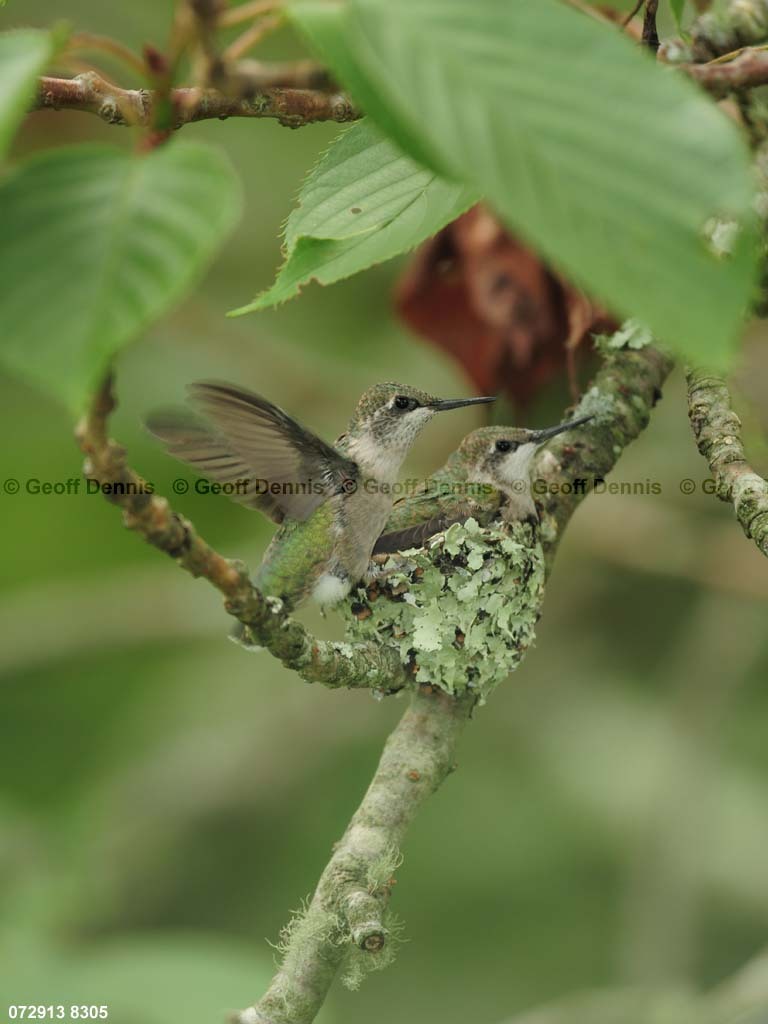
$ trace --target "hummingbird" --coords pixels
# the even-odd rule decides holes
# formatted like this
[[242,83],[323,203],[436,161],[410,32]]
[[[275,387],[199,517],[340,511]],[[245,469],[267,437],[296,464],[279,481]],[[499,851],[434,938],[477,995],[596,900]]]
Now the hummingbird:
[[419,491],[395,502],[383,532],[374,546],[374,554],[386,554],[424,546],[428,538],[472,517],[482,526],[487,526],[497,517],[506,522],[527,521],[538,527],[539,519],[533,499],[530,475],[534,456],[539,447],[551,437],[588,422],[594,416],[587,415],[542,430],[496,426],[480,428],[467,435],[442,468],[425,481]]
[[228,383],[204,381],[189,386],[191,402],[206,417],[204,421],[179,413],[159,413],[147,420],[147,428],[164,443],[169,453],[222,485],[226,494],[245,506],[257,509],[279,525],[252,582],[267,597],[279,598],[285,610],[291,610],[311,596],[324,606],[338,603],[366,573],[374,544],[384,527],[394,499],[394,485],[403,460],[424,425],[438,412],[493,401],[495,397],[443,400],[404,384],[382,383],[368,388],[359,400],[345,432],[331,446],[264,397]]

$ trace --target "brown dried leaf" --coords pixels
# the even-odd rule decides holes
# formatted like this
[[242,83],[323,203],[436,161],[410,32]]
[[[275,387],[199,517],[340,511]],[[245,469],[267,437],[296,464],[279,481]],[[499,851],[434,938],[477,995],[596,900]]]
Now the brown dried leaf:
[[554,376],[567,367],[571,373],[573,352],[591,332],[614,329],[611,318],[578,289],[552,271],[533,251],[511,235],[487,208],[478,204],[418,249],[397,287],[395,302],[399,315],[415,331],[455,357],[481,394],[503,390],[516,402],[523,406]]

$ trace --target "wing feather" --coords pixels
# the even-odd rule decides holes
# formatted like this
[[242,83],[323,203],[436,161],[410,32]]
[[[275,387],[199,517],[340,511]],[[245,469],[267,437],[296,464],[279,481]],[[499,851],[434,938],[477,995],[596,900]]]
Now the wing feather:
[[429,538],[448,529],[453,523],[465,521],[465,516],[438,515],[411,527],[383,534],[379,537],[373,549],[373,554],[388,554],[424,547]]
[[200,382],[190,386],[191,399],[211,423],[212,427],[179,414],[157,414],[147,422],[149,430],[164,442],[170,454],[215,480],[225,483],[246,480],[247,484],[229,496],[247,506],[258,509],[279,524],[286,518],[304,522],[325,499],[338,492],[358,474],[358,465],[292,419],[288,414],[259,395],[226,383]]

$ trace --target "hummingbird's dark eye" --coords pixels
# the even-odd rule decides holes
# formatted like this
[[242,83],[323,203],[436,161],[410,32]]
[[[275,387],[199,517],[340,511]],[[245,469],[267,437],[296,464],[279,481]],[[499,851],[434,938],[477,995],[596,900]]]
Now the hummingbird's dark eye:
[[403,411],[416,408],[417,403],[406,396],[401,395],[397,395],[394,400],[394,406],[399,410]]
[[517,447],[516,443],[504,439],[497,441],[495,445],[496,452],[507,453],[515,450]]

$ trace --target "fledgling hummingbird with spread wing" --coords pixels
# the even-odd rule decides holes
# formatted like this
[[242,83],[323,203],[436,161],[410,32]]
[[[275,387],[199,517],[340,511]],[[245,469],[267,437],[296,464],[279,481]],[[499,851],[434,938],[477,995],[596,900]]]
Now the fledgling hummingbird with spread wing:
[[484,527],[498,517],[507,522],[530,520],[538,525],[538,518],[532,494],[531,470],[535,453],[549,438],[585,423],[594,417],[588,415],[548,428],[536,430],[496,426],[477,429],[465,437],[457,450],[450,455],[444,466],[425,482],[417,493],[401,499],[394,504],[383,532],[374,547],[374,554],[385,554],[423,546],[431,535],[443,532],[452,524],[474,518]]
[[437,412],[495,400],[491,397],[443,400],[408,386],[385,382],[368,388],[358,402],[345,433],[331,446],[260,395],[226,383],[200,382],[190,386],[191,401],[206,416],[203,422],[181,413],[157,414],[147,421],[148,430],[164,442],[169,453],[215,481],[236,486],[232,498],[246,506],[258,509],[281,526],[274,536],[253,581],[264,595],[278,598],[291,610],[311,595],[324,606],[338,602],[365,575],[375,541],[383,529],[393,503],[393,487],[404,458],[422,428]]

